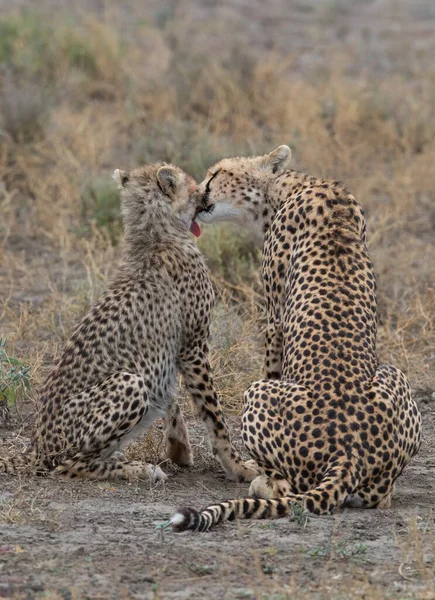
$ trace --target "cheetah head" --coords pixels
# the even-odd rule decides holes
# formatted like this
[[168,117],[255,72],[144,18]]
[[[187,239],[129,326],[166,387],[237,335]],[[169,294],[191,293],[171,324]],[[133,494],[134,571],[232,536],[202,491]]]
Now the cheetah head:
[[291,157],[291,151],[288,146],[284,145],[278,147],[269,154],[263,156],[227,158],[222,160],[209,169],[205,179],[198,187],[199,192],[206,204],[210,205],[208,210],[198,214],[199,220],[206,223],[213,223],[219,221],[230,221],[257,222],[261,227],[265,209],[268,210],[265,201],[267,190],[270,180],[282,174],[286,169]]
[[198,192],[197,184],[192,177],[176,166],[164,164],[157,164],[153,165],[147,165],[128,172],[118,169],[114,170],[113,177],[121,190],[122,210],[126,231],[139,231],[158,223],[172,223],[178,228],[189,229],[196,236],[200,236],[200,228],[196,220],[197,213],[209,210],[210,204]]

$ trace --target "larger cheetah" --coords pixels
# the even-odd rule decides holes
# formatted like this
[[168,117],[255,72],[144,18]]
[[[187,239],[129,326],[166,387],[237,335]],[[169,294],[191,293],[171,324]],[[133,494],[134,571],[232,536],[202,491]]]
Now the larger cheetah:
[[266,339],[266,378],[251,385],[244,394],[243,438],[247,451],[264,471],[251,483],[249,499],[234,500],[210,506],[201,512],[187,508],[182,509],[170,520],[175,530],[206,530],[219,521],[241,518],[283,517],[293,510],[296,502],[315,514],[327,514],[346,502],[359,507],[386,507],[390,505],[394,482],[418,450],[421,442],[421,418],[406,378],[396,367],[379,364],[376,352],[376,299],[373,267],[367,251],[364,213],[354,197],[338,182],[322,180],[287,169],[290,153],[288,146],[282,146],[264,157],[226,159],[211,168],[201,187],[205,201],[216,203],[212,212],[202,215],[203,220],[235,219],[259,223],[265,234],[263,260],[264,285],[268,316]]
[[208,207],[197,193],[197,186],[192,178],[176,167],[156,164],[139,168],[128,173],[116,169],[115,176],[121,190],[121,205],[124,224],[124,258],[107,291],[77,326],[42,388],[31,451],[27,457],[14,457],[0,461],[0,471],[15,472],[32,460],[37,470],[53,470],[71,477],[105,478],[109,477],[164,478],[162,471],[139,461],[128,461],[120,451],[124,445],[159,417],[166,417],[167,454],[176,464],[187,465],[193,460],[184,420],[176,403],[177,370],[181,371],[198,412],[206,424],[214,453],[218,455],[227,475],[232,478],[251,480],[256,472],[243,464],[231,445],[228,431],[213,382],[209,361],[208,344],[210,316],[214,301],[214,293],[204,259],[190,237],[189,230],[200,233],[195,214]]

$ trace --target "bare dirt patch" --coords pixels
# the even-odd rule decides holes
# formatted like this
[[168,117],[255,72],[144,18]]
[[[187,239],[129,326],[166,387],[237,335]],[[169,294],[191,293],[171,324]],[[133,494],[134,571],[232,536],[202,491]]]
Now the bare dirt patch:
[[435,536],[434,529],[435,455],[433,415],[425,404],[421,403],[425,421],[425,443],[421,452],[398,481],[396,496],[390,511],[345,509],[330,517],[311,517],[305,527],[288,519],[261,522],[247,521],[223,525],[206,534],[162,534],[154,528],[180,506],[187,504],[200,507],[212,502],[246,494],[247,486],[226,481],[218,466],[205,455],[201,428],[195,425],[193,439],[199,467],[172,473],[165,486],[150,488],[145,484],[77,482],[48,478],[15,478],[2,476],[0,499],[0,598],[166,598],[170,599],[239,598],[283,599],[288,598],[433,598],[435,593],[433,568]]

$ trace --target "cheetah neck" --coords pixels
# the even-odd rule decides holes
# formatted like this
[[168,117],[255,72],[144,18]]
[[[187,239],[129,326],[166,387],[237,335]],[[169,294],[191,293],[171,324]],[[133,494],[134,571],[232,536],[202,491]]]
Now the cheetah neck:
[[142,221],[136,223],[132,222],[125,225],[124,244],[124,250],[123,254],[125,263],[134,264],[138,266],[143,265],[145,257],[148,260],[150,256],[174,254],[189,252],[195,247],[190,237],[188,227],[175,215],[163,215],[161,210],[157,210],[148,209],[146,222]]
[[264,198],[262,207],[263,231],[265,234],[269,229],[274,220],[277,213],[284,204],[288,201],[290,197],[299,192],[308,176],[293,170],[288,170],[278,176],[268,180],[264,188],[263,196]]

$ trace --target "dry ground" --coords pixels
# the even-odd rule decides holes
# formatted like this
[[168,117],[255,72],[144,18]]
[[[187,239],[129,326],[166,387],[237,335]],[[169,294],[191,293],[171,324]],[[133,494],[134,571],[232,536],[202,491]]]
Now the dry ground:
[[[200,467],[174,474],[163,489],[131,484],[88,483],[78,484],[61,481],[25,479],[19,482],[9,479],[3,483],[0,508],[3,568],[0,575],[0,597],[47,598],[172,598],[183,599],[224,598],[287,599],[408,598],[435,598],[433,559],[434,544],[432,507],[434,490],[435,454],[425,450],[400,481],[393,509],[385,511],[346,510],[331,517],[311,518],[305,527],[288,520],[227,524],[203,535],[165,533],[162,539],[154,525],[170,514],[173,508],[186,502],[196,505],[244,493],[247,487],[226,482],[216,466],[204,457],[203,443],[195,436]],[[425,432],[434,435],[433,427]]]
[[[206,448],[204,430],[189,413],[196,458],[195,469],[173,471],[165,487],[150,489],[141,484],[70,483],[57,480],[0,476],[0,598],[169,598],[348,599],[434,599],[435,570],[434,480],[435,466],[435,93],[435,10],[431,0],[246,0],[177,2],[149,0],[71,2],[40,1],[2,0],[0,12],[0,338],[7,339],[9,354],[31,368],[31,391],[19,388],[8,426],[0,429],[2,453],[23,448],[38,388],[63,340],[101,291],[119,257],[120,229],[117,192],[109,177],[114,167],[128,168],[145,161],[172,160],[201,180],[207,167],[222,156],[266,151],[282,143],[291,144],[295,168],[343,180],[367,210],[370,248],[379,280],[379,357],[402,368],[409,377],[424,417],[425,441],[421,452],[400,480],[392,509],[385,511],[346,510],[332,517],[310,519],[305,528],[292,521],[228,524],[206,535],[159,535],[153,527],[181,504],[200,505],[245,493],[247,487],[226,482]],[[258,268],[259,248],[251,233],[225,227],[205,229],[199,243],[209,261],[219,293],[213,328],[213,364],[222,397],[236,437],[243,389],[260,374],[264,312]],[[161,460],[159,428],[131,453]]]

